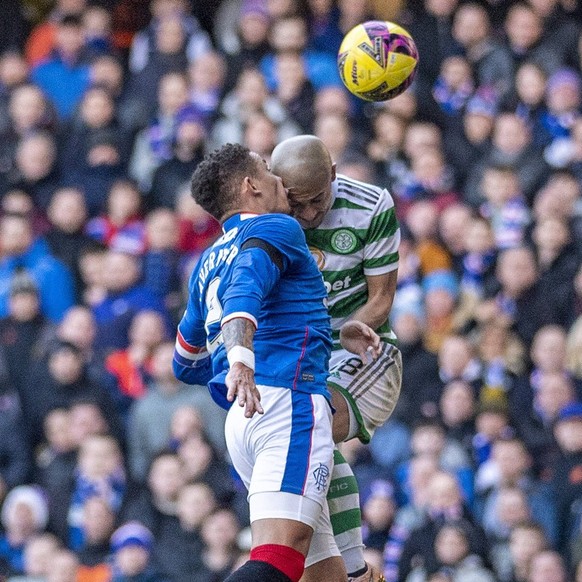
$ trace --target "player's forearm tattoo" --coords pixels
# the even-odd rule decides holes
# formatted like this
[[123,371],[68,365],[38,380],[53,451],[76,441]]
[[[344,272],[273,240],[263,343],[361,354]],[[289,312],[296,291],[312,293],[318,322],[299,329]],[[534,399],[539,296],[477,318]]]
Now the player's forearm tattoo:
[[255,331],[255,328],[252,322],[246,319],[240,318],[235,318],[225,323],[221,329],[224,342],[224,346],[227,352],[234,346],[239,345],[253,350],[253,339]]

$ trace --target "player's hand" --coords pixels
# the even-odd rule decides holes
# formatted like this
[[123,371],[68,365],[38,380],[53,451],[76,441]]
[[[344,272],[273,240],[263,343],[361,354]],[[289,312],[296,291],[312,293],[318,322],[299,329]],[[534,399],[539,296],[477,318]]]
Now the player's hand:
[[343,325],[340,330],[340,342],[343,348],[352,353],[356,354],[365,362],[369,361],[369,356],[375,359],[381,354],[381,345],[380,338],[373,329],[364,323],[356,320],[350,320]]
[[239,406],[245,407],[245,417],[250,418],[256,413],[263,414],[264,412],[260,402],[261,397],[255,383],[254,375],[254,371],[240,362],[235,362],[231,367],[225,379],[226,385],[228,389],[227,394],[227,400],[233,403],[236,397]]

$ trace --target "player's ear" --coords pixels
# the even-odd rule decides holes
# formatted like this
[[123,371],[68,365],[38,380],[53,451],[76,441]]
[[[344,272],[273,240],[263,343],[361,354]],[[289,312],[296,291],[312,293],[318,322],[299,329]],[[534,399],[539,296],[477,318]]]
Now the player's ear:
[[261,191],[257,186],[252,178],[248,176],[246,176],[243,181],[242,189],[244,194],[248,194],[254,196],[260,195]]
[[336,177],[336,170],[337,164],[335,163],[332,164],[331,173],[331,180],[332,182],[335,181]]

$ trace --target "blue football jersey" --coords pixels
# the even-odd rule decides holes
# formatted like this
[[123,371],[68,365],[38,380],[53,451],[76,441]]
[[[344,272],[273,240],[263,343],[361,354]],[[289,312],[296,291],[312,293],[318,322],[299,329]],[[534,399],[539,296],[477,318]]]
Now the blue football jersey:
[[226,399],[225,378],[229,368],[220,327],[230,319],[244,317],[256,326],[253,344],[255,355],[255,382],[261,384],[329,396],[326,385],[331,344],[330,321],[326,306],[327,296],[322,277],[307,247],[303,232],[294,218],[281,214],[237,214],[223,223],[224,235],[205,251],[193,272],[189,284],[189,299],[186,310],[178,328],[174,358],[174,370],[177,377],[187,383],[207,383],[216,402],[227,409],[231,404]]

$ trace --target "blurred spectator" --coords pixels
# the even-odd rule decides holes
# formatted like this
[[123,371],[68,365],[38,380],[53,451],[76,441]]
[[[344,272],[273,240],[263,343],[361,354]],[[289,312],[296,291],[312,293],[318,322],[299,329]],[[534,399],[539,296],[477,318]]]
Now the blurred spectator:
[[154,538],[151,532],[139,522],[128,522],[115,530],[111,538],[111,546],[113,553],[113,558],[111,582],[123,582],[127,580],[146,580],[150,582],[160,582],[165,579],[156,572],[151,555],[154,547]]
[[575,401],[576,397],[571,380],[562,372],[543,372],[537,379],[538,388],[535,392],[533,401],[526,409],[527,413],[517,418],[515,422],[518,431],[521,435],[535,458],[538,470],[547,470],[554,460],[556,455],[556,445],[550,428],[557,418],[560,410],[565,406]]
[[519,3],[509,8],[504,24],[509,47],[515,66],[525,60],[529,60],[537,63],[549,74],[553,73],[560,66],[560,56],[543,37],[543,24],[541,16],[530,3]]
[[547,78],[547,73],[538,63],[530,61],[524,61],[518,68],[515,75],[515,84],[514,95],[508,98],[504,104],[507,109],[514,112],[525,120],[532,133],[534,143],[538,146],[545,146],[548,142],[548,135],[543,125],[543,120],[547,113],[547,105],[545,101]]
[[187,481],[201,481],[212,487],[217,500],[221,504],[232,502],[235,494],[235,486],[228,466],[216,448],[203,432],[196,435],[191,435],[177,445],[177,453],[183,464],[183,472]]
[[485,528],[492,530],[496,528],[498,520],[496,513],[497,499],[503,487],[518,487],[524,492],[533,519],[541,525],[548,540],[555,542],[557,536],[556,505],[552,494],[547,484],[535,479],[531,472],[532,460],[523,442],[518,439],[500,439],[492,444],[491,470],[497,472],[494,480],[486,490],[480,492],[477,511]]
[[203,563],[202,553],[203,549],[203,544],[201,536],[201,529],[204,519],[217,509],[217,503],[213,491],[208,485],[200,482],[191,482],[184,485],[179,491],[176,509],[176,516],[161,533],[156,544],[155,559],[165,574],[173,579],[184,579],[192,576],[202,569]]
[[219,579],[229,575],[236,567],[240,556],[237,544],[237,536],[239,525],[236,517],[233,512],[227,509],[219,508],[204,519],[201,530],[201,535],[204,545],[202,552],[202,568],[198,571],[195,579],[200,582],[208,580],[210,576]]
[[308,48],[309,37],[305,19],[301,15],[284,16],[274,21],[270,30],[269,41],[273,51],[261,59],[261,71],[265,77],[268,87],[274,91],[278,85],[276,68],[277,55],[286,52],[294,52],[301,55],[304,62],[306,76],[316,90],[331,85],[340,86],[341,82],[336,64],[336,58],[329,53],[321,52]]
[[[174,413],[185,406],[193,406],[199,413],[199,423],[209,425],[201,420],[211,414],[216,415],[217,411],[210,399],[208,391],[204,387],[188,386],[180,383],[175,379],[172,370],[173,344],[163,343],[155,349],[152,364],[152,381],[148,387],[148,392],[140,401],[135,403],[130,412],[128,438],[130,467],[134,478],[140,482],[145,480],[148,468],[155,455],[171,443],[171,423]],[[224,439],[221,429],[224,423],[216,420],[208,427],[209,435],[219,450],[224,450]]]
[[338,166],[340,173],[344,160],[348,159],[356,151],[352,139],[352,132],[349,120],[341,115],[335,114],[323,114],[315,118],[314,129],[314,134],[322,140],[328,149],[332,159]]
[[147,393],[147,384],[152,377],[153,369],[153,357],[154,353],[165,338],[165,321],[157,311],[143,310],[137,312],[131,322],[128,333],[129,345],[126,349],[113,351],[105,357],[104,365],[107,371],[114,378],[116,389],[115,395],[118,411],[126,420],[129,408],[134,401],[142,398]]
[[292,120],[279,100],[269,94],[265,81],[261,73],[256,69],[250,68],[242,71],[238,78],[235,88],[229,93],[225,97],[220,108],[220,116],[214,125],[210,135],[210,147],[217,147],[228,142],[242,142],[245,123],[255,113],[260,112],[268,116],[276,125],[278,129],[277,140],[281,141],[300,133],[300,129]]
[[158,40],[170,34],[164,27],[167,26],[167,19],[174,19],[179,25],[184,36],[185,55],[189,61],[193,61],[211,48],[210,39],[208,35],[200,26],[199,22],[188,11],[188,3],[184,0],[153,0],[150,9],[153,18],[147,28],[135,35],[132,44],[129,63],[131,71],[135,73],[142,72],[155,56],[155,45]]
[[0,538],[0,556],[7,561],[12,572],[19,574],[24,573],[24,546],[34,536],[44,530],[48,521],[48,508],[44,493],[38,486],[21,485],[12,489],[5,497],[2,505],[1,520],[4,531]]
[[141,199],[137,186],[127,180],[120,180],[113,183],[107,195],[107,208],[106,213],[89,221],[86,226],[86,232],[89,236],[106,245],[114,251],[135,254],[141,254],[145,248],[145,231],[143,221],[141,217]]
[[55,343],[51,348],[49,355],[31,369],[25,388],[22,393],[22,399],[26,422],[33,444],[37,445],[40,440],[43,422],[52,409],[60,407],[67,408],[76,400],[81,398],[90,400],[98,404],[112,431],[116,434],[120,434],[119,422],[114,402],[109,390],[102,384],[87,375],[87,369],[82,352],[75,345],[61,341]]
[[26,43],[26,59],[31,65],[35,65],[43,61],[49,57],[56,45],[56,40],[59,21],[67,14],[81,15],[87,4],[86,0],[57,0],[53,9],[49,14],[47,18],[35,27],[31,32]]
[[14,163],[12,170],[8,175],[8,187],[23,190],[30,195],[35,205],[44,211],[47,207],[54,192],[58,188],[59,176],[56,161],[57,152],[55,140],[47,132],[39,133],[32,132],[23,136],[17,144]]
[[450,118],[454,119],[459,116],[469,99],[473,95],[475,88],[471,66],[467,59],[462,56],[455,55],[446,57],[441,64],[440,73],[435,82],[432,89],[432,95],[440,109],[443,115],[443,124],[448,127],[452,122]]
[[500,98],[508,93],[511,88],[510,81],[512,74],[512,64],[509,52],[496,38],[492,30],[490,19],[485,7],[476,3],[470,3],[459,6],[454,15],[452,33],[456,41],[463,47],[466,57],[471,64],[476,78],[477,86],[492,86],[497,94]]
[[271,154],[277,142],[277,127],[267,116],[261,113],[253,113],[249,118],[243,129],[242,143],[252,151],[255,152],[269,163]]
[[86,502],[92,497],[97,496],[105,500],[116,513],[120,510],[126,489],[126,478],[123,466],[123,457],[118,444],[113,437],[106,435],[89,435],[81,442],[68,511],[68,546],[77,551],[82,547],[85,541],[83,513]]
[[76,460],[76,446],[70,433],[70,414],[66,408],[53,408],[46,416],[43,423],[43,443],[39,448],[35,459],[36,463],[35,480],[45,489],[48,498],[49,516],[49,529],[58,536],[60,542],[65,543],[67,539],[67,515],[69,496]]
[[[67,135],[63,140],[62,149],[60,153],[61,167],[64,176],[70,181],[74,181],[83,170],[83,165],[93,144],[104,134],[110,133],[120,146],[120,152],[123,157],[127,158],[127,152],[123,149],[124,139],[116,119],[115,103],[107,88],[100,86],[95,86],[88,89],[83,96],[79,106],[78,112],[74,117]],[[89,199],[87,201],[93,215],[99,207],[97,200]]]
[[23,426],[23,418],[19,396],[15,389],[6,386],[4,379],[0,395],[0,500],[14,487],[23,484],[31,477],[32,469],[32,455],[26,437],[26,432]]
[[227,63],[223,55],[219,52],[209,51],[195,59],[189,68],[188,73],[191,87],[190,92],[190,103],[194,106],[195,110],[200,112],[203,118],[206,123],[213,121],[217,113],[225,88],[225,82],[227,78],[226,71]]
[[3,254],[0,264],[0,277],[4,283],[0,291],[0,315],[6,317],[9,313],[9,303],[10,285],[16,275],[22,272],[29,276],[39,289],[41,313],[51,320],[59,321],[65,312],[73,303],[74,284],[68,269],[59,261],[49,254],[44,242],[38,239],[34,241],[30,220],[24,216],[16,215],[5,215],[0,220],[0,244]]
[[313,109],[315,93],[313,86],[308,79],[305,64],[300,55],[295,52],[288,51],[279,53],[275,57],[275,74],[277,81],[276,95],[286,109],[291,118],[300,126],[302,132],[309,133],[313,127]]
[[494,516],[496,521],[485,525],[486,532],[490,541],[490,560],[494,570],[500,580],[510,580],[512,566],[509,545],[509,538],[511,530],[519,524],[531,519],[530,510],[526,497],[522,489],[512,486],[500,488],[496,499]]
[[24,546],[23,561],[24,566],[22,575],[14,575],[9,578],[10,582],[29,582],[45,580],[49,569],[52,557],[60,548],[60,542],[52,533],[41,533],[34,536],[27,541]]
[[433,566],[416,567],[406,578],[406,582],[422,582],[443,576],[445,580],[450,580],[454,582],[468,581],[477,582],[494,582],[495,578],[492,572],[483,566],[483,560],[477,555],[470,552],[470,530],[463,520],[443,525],[439,530],[434,541],[434,551],[436,562]]
[[475,411],[475,393],[473,387],[466,382],[459,380],[453,380],[445,385],[442,392],[439,403],[439,410],[441,418],[447,434],[447,438],[451,439],[462,445],[465,450],[470,453],[472,443],[472,439],[475,433],[474,419]]
[[476,163],[468,175],[465,185],[464,194],[468,202],[474,205],[481,203],[483,198],[483,193],[480,186],[485,168],[492,165],[512,166],[518,176],[520,190],[529,205],[536,191],[542,184],[547,176],[547,169],[540,152],[533,144],[531,131],[523,119],[516,114],[502,113],[496,118],[492,135],[492,142],[480,162]]
[[32,79],[46,94],[56,109],[60,118],[64,120],[69,119],[90,83],[90,69],[81,59],[84,42],[81,18],[77,15],[69,13],[61,18],[57,25],[55,40],[55,47],[51,57],[34,66],[31,73]]
[[97,324],[98,329],[95,347],[101,349],[124,349],[128,344],[128,333],[131,322],[134,316],[138,311],[150,309],[159,313],[164,317],[164,321],[168,326],[168,314],[161,300],[148,289],[139,284],[140,274],[139,262],[135,256],[116,251],[110,250],[105,257],[103,276],[103,283],[106,290],[106,295],[102,301],[93,306],[93,311]]
[[147,65],[140,71],[135,73],[130,77],[127,90],[129,95],[138,102],[152,115],[155,111],[153,105],[162,88],[162,79],[168,75],[173,74],[184,75],[188,66],[188,59],[184,49],[187,38],[180,15],[175,13],[166,15],[158,21],[152,40],[155,49],[150,53]]
[[[443,59],[452,54],[457,44],[452,36],[453,22],[453,14],[458,4],[457,0],[428,0],[424,3],[424,9],[410,21],[408,29],[414,39],[420,54],[430,54],[431,58],[419,63],[417,85],[417,91],[420,98],[421,107],[425,108],[430,98],[430,90],[438,75]],[[438,39],[436,45],[434,39]]]
[[146,223],[147,250],[143,259],[143,276],[144,286],[149,289],[164,302],[165,306],[176,315],[175,320],[181,316],[176,313],[182,305],[181,289],[180,254],[178,250],[178,220],[176,215],[168,209],[161,208],[151,212],[148,216]]
[[375,164],[376,172],[380,181],[391,191],[397,180],[402,180],[407,168],[406,163],[402,149],[406,124],[405,120],[389,111],[379,110],[374,116],[372,124],[373,133],[372,140],[368,143],[367,152],[368,156]]
[[175,135],[172,147],[173,152],[172,157],[161,164],[153,174],[151,190],[148,199],[152,207],[156,208],[160,206],[169,208],[174,207],[180,188],[187,184],[198,164],[202,160],[204,146],[206,138],[206,128],[202,121],[200,114],[193,113],[185,115],[178,122],[175,129]]
[[76,582],[79,568],[79,562],[78,558],[74,552],[66,549],[60,549],[54,554],[50,563],[46,578],[46,582]]
[[438,539],[439,531],[444,524],[451,524],[460,519],[466,520],[467,553],[476,554],[483,560],[487,560],[487,543],[483,532],[473,519],[467,508],[463,503],[460,491],[455,478],[450,474],[443,472],[438,472],[431,477],[428,488],[428,497],[427,516],[423,525],[413,530],[405,543],[399,564],[398,579],[404,581],[414,567],[416,557],[430,572],[438,566],[438,559],[435,550],[435,540]]
[[567,582],[567,573],[564,561],[560,555],[556,552],[550,551],[545,551],[539,553],[531,559],[529,574],[527,578],[528,582],[540,582],[544,581],[559,582]]
[[90,62],[97,57],[104,55],[112,54],[114,50],[112,32],[112,18],[110,12],[104,7],[96,5],[89,5],[84,11],[82,17],[84,44],[83,58]]
[[40,303],[39,290],[32,278],[25,272],[15,274],[10,285],[8,304],[8,316],[0,321],[0,343],[5,376],[2,380],[3,388],[21,393],[25,382],[27,373],[34,361],[41,353],[43,344],[47,342],[53,331],[52,326],[40,312]]
[[536,251],[537,259],[540,269],[540,285],[549,292],[568,299],[558,307],[556,315],[557,320],[567,326],[573,323],[575,316],[572,309],[571,292],[571,283],[581,262],[581,256],[573,244],[570,227],[567,222],[553,217],[549,217],[538,221],[533,230],[532,236]]
[[529,222],[529,212],[521,193],[517,174],[512,167],[489,165],[484,170],[481,183],[481,189],[485,202],[480,207],[480,213],[491,223],[496,246],[498,250],[519,246],[524,240],[525,229]]
[[[271,18],[268,8],[268,2],[260,0],[246,0],[241,2],[222,3],[215,26],[217,43],[227,54],[227,71],[226,82],[227,89],[231,89],[241,71],[248,67],[257,67],[262,59],[269,51],[268,35]],[[224,14],[228,10],[229,18]]]
[[91,245],[91,238],[83,232],[87,218],[87,209],[82,191],[75,188],[60,188],[54,193],[47,211],[51,227],[44,237],[53,256],[61,261],[69,268],[75,279],[77,297],[79,297],[82,285],[79,263],[82,252]]
[[560,323],[556,314],[556,305],[549,305],[545,299],[544,292],[538,281],[538,271],[533,252],[526,246],[503,250],[499,255],[496,270],[496,277],[501,287],[499,291],[493,298],[487,299],[479,306],[476,314],[477,320],[483,322],[490,321],[495,318],[512,328],[526,345],[530,345],[537,330],[544,325],[550,323]]
[[545,537],[542,528],[536,523],[531,521],[527,521],[515,526],[512,530],[510,536],[510,548],[513,570],[510,580],[517,582],[526,582],[529,571],[531,562],[535,555],[547,549],[548,543]]
[[98,496],[92,496],[87,499],[83,505],[82,527],[84,535],[84,544],[77,552],[80,563],[78,577],[78,582],[105,582],[109,580],[111,573],[110,562],[110,538],[114,530],[115,518],[115,513],[110,506],[107,500]]
[[189,194],[189,189],[182,189],[179,193],[176,202],[176,210],[178,217],[178,228],[179,234],[178,249],[188,257],[197,258],[205,248],[214,242],[221,231],[219,223],[199,206]]
[[129,172],[132,178],[136,180],[142,190],[147,192],[150,188],[155,170],[162,164],[173,157],[173,148],[176,139],[178,126],[183,122],[192,122],[202,125],[202,114],[188,103],[188,95],[189,89],[187,77],[180,71],[166,73],[161,77],[155,100],[153,94],[150,102],[156,105],[151,110],[148,122],[148,126],[139,133],[135,140],[129,166]]
[[449,124],[446,129],[444,144],[444,149],[455,173],[455,185],[462,190],[469,171],[478,162],[488,149],[498,107],[496,97],[490,90],[478,89],[475,93],[467,102],[461,118],[457,124]]
[[582,468],[582,403],[575,401],[561,408],[557,416],[554,428],[554,434],[560,448],[561,455],[553,465],[552,488],[557,507],[558,541],[557,547],[567,552],[580,527],[580,514],[579,501],[582,490],[582,483],[577,476]]
[[6,111],[7,115],[6,127],[2,133],[2,143],[0,149],[2,160],[3,170],[9,168],[14,159],[18,143],[25,136],[36,131],[51,130],[54,126],[54,114],[40,88],[35,85],[26,83],[24,78],[21,83],[11,90],[7,97]]
[[380,479],[372,482],[369,491],[362,492],[362,518],[364,526],[364,542],[366,547],[383,551],[385,543],[388,538],[394,519],[397,507],[395,501],[395,495],[394,486],[388,481]]

